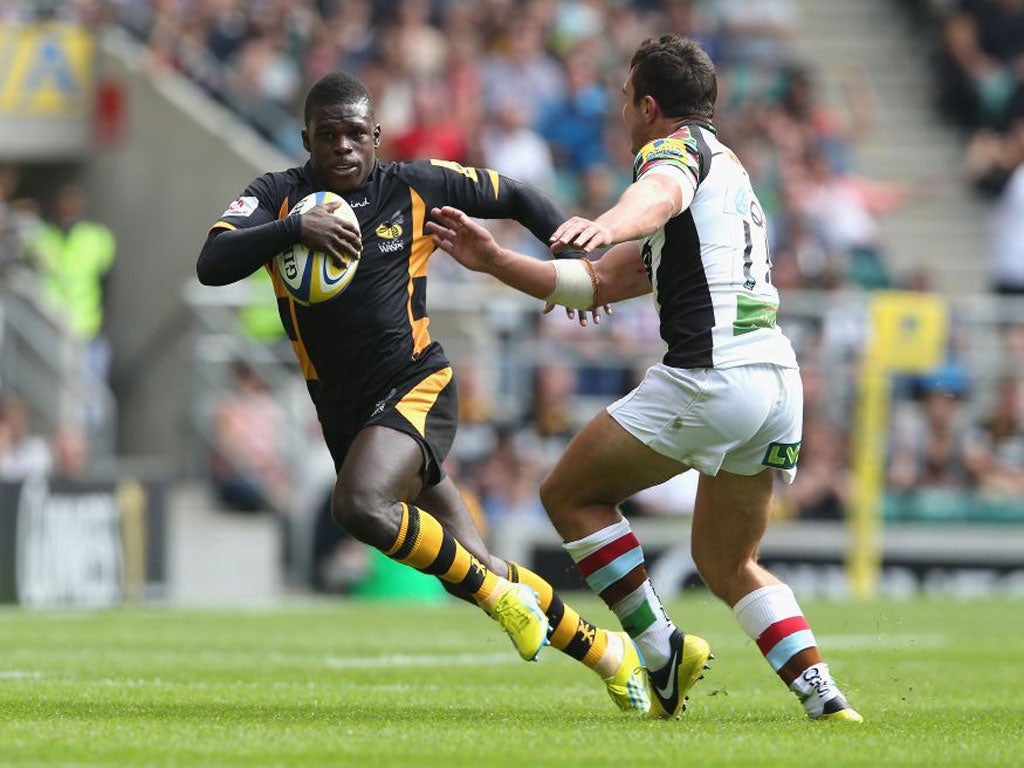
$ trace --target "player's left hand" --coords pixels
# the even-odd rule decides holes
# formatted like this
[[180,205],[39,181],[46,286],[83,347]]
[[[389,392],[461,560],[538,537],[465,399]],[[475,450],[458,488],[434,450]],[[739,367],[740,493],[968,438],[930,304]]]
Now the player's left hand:
[[459,209],[449,206],[440,207],[431,209],[433,220],[426,222],[425,229],[432,237],[436,246],[447,252],[461,264],[472,271],[486,271],[500,254],[500,247],[491,234]]
[[318,205],[300,215],[301,242],[312,250],[324,252],[338,267],[346,267],[349,258],[359,258],[361,253],[361,236],[358,227],[347,221],[334,215],[334,211],[340,206],[341,202],[333,201]]
[[605,226],[595,221],[581,217],[572,217],[560,225],[550,237],[550,250],[556,254],[571,248],[580,249],[587,253],[591,253],[598,248],[612,244],[613,240],[610,230]]
[[[578,310],[578,321],[581,327],[586,327],[588,323],[588,319],[587,314],[590,313],[595,324],[600,324],[600,320],[602,309],[605,315],[610,315],[613,313],[612,306],[606,303],[603,307],[595,307],[590,310]],[[567,319],[572,320],[577,318],[577,310],[567,307],[565,308]],[[557,305],[549,302],[545,304],[543,314],[549,314]]]

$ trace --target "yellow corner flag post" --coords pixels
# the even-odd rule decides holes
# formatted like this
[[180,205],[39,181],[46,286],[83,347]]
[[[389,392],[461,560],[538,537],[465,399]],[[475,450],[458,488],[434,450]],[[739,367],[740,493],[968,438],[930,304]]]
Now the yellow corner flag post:
[[873,598],[877,591],[881,560],[881,521],[885,479],[884,474],[892,375],[898,373],[923,373],[935,369],[944,359],[948,330],[948,308],[944,299],[937,295],[895,291],[880,291],[871,298],[869,336],[861,371],[854,439],[854,502],[848,514],[850,534],[847,561],[847,571],[854,597],[861,600]]

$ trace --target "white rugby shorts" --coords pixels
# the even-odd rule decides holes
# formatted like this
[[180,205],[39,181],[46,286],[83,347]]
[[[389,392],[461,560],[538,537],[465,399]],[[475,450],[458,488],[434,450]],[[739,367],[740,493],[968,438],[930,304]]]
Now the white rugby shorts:
[[674,459],[707,475],[714,476],[721,470],[740,475],[754,475],[767,468],[779,469],[789,484],[795,478],[802,433],[803,391],[799,370],[768,364],[754,364],[727,368],[679,369],[659,363],[649,368],[644,379],[636,389],[607,407],[607,412],[632,435],[656,452]]

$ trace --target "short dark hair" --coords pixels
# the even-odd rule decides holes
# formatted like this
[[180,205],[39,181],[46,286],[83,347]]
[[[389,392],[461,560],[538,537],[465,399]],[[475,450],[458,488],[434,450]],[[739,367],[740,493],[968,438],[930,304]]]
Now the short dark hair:
[[679,35],[666,35],[659,38],[650,38],[641,43],[633,55],[630,63],[635,104],[648,94],[656,101],[664,114],[669,117],[690,117],[709,120],[713,119],[717,97],[717,80],[713,62],[696,41]]
[[364,83],[356,77],[346,72],[333,72],[322,77],[311,88],[306,98],[304,108],[304,122],[308,126],[316,109],[327,104],[349,104],[366,100],[369,104],[371,117],[374,111],[374,103]]

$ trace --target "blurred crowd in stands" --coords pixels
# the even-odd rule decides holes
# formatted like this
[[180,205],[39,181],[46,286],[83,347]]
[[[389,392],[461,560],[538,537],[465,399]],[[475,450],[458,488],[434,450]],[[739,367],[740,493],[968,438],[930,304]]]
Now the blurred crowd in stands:
[[903,181],[866,179],[857,173],[851,149],[872,128],[874,109],[871,87],[860,70],[844,73],[843,103],[830,104],[820,96],[816,73],[792,56],[790,42],[800,24],[794,0],[621,0],[617,3],[582,0],[345,0],[126,2],[120,3],[119,18],[147,44],[152,67],[182,71],[292,157],[302,157],[299,116],[308,85],[338,67],[359,75],[373,92],[384,133],[380,154],[389,159],[432,157],[492,168],[553,191],[574,212],[591,214],[605,209],[630,179],[631,159],[618,108],[630,53],[644,37],[681,32],[699,40],[713,56],[720,71],[720,104],[716,123],[724,140],[744,159],[769,217],[777,283],[784,288],[885,287],[905,278],[891,274],[878,233],[878,217],[909,203],[920,190]]
[[964,132],[967,173],[977,192],[996,201],[989,247],[989,274],[992,287],[998,294],[1024,295],[1024,2],[1020,0],[903,0],[915,13],[924,29],[933,29],[936,99],[942,115]]
[[[816,72],[793,57],[790,43],[800,24],[794,0],[690,0],[599,2],[583,0],[446,0],[241,2],[209,1],[122,4],[120,19],[147,45],[151,67],[183,72],[291,157],[303,158],[298,117],[307,87],[328,71],[341,68],[359,75],[371,89],[384,132],[380,154],[387,159],[432,157],[492,168],[554,192],[570,212],[592,215],[606,208],[630,180],[632,160],[619,112],[629,56],[639,41],[656,34],[683,33],[702,41],[720,71],[720,104],[716,124],[723,138],[744,160],[768,215],[776,283],[783,289],[879,288],[896,285],[879,236],[878,217],[911,202],[918,190],[908,182],[868,179],[856,172],[853,145],[872,128],[875,106],[871,85],[859,70],[845,73],[840,104],[821,97]],[[509,331],[510,338],[536,340],[547,352],[532,362],[528,376],[468,359],[459,363],[463,405],[461,433],[450,461],[452,470],[477,494],[492,521],[514,515],[543,519],[536,492],[541,476],[574,432],[592,413],[633,386],[644,366],[657,358],[660,341],[654,314],[646,303],[620,308],[611,322],[582,329],[556,315],[536,319],[530,328]],[[432,284],[479,280],[446,259],[432,263]],[[499,227],[499,238],[542,256],[543,248],[515,227]],[[511,388],[529,393],[510,409],[501,394]],[[638,511],[666,506],[654,496],[636,501]]]
[[[111,406],[104,397],[111,361],[111,349],[104,331],[106,282],[116,254],[116,238],[108,227],[89,218],[87,192],[73,182],[57,186],[48,198],[40,200],[20,193],[20,170],[13,164],[0,165],[0,289],[15,291],[33,302],[55,335],[39,335],[36,340],[49,346],[33,354],[52,356],[50,371],[67,373],[76,380],[55,385],[52,380],[26,381],[22,370],[0,370],[0,481],[15,481],[39,474],[67,477],[82,476],[92,457],[90,443],[95,441]],[[62,349],[51,342],[60,335],[69,338],[79,351],[79,360],[65,371]],[[48,437],[37,434],[39,419],[32,416],[46,415]],[[14,361],[24,365],[25,358],[3,355],[5,366]],[[4,344],[17,345],[23,341],[0,335]]]
[[[915,276],[893,274],[879,231],[879,219],[928,193],[914,180],[865,178],[855,164],[857,143],[873,130],[876,108],[872,85],[862,70],[844,72],[831,100],[824,97],[818,70],[794,57],[791,42],[801,25],[795,0],[244,0],[85,0],[69,5],[82,18],[124,26],[143,44],[153,72],[180,71],[291,157],[302,160],[299,117],[307,86],[329,71],[345,68],[364,79],[376,100],[384,160],[429,157],[491,167],[554,192],[570,213],[593,215],[610,205],[630,179],[632,161],[619,112],[629,54],[644,37],[679,32],[700,40],[719,67],[718,132],[742,159],[768,215],[775,282],[783,293],[795,290],[839,291],[918,286]],[[493,524],[512,518],[544,520],[537,493],[541,477],[574,433],[594,412],[634,386],[645,367],[660,357],[657,319],[647,301],[625,304],[599,325],[582,328],[558,314],[510,317],[487,307],[501,344],[516,345],[525,371],[499,349],[493,360],[455,357],[462,397],[460,434],[448,466]],[[938,102],[946,115],[971,134],[965,160],[979,189],[1001,198],[994,231],[1005,247],[1006,272],[994,274],[995,290],[1024,293],[1024,86],[1024,0],[895,0],[917,13],[936,50]],[[1024,490],[1024,371],[1006,369],[974,391],[964,362],[952,362],[932,376],[898,383],[889,478],[894,518],[941,507],[920,501],[922,488],[951,498],[948,518],[969,517],[961,493],[1016,500]],[[798,348],[807,392],[804,446],[797,483],[781,492],[780,515],[838,519],[851,498],[851,425],[863,328],[823,306],[817,320],[786,325]],[[213,475],[222,503],[239,509],[282,508],[295,490],[273,450],[284,414],[254,369],[241,365],[218,410]],[[631,513],[686,513],[692,506],[693,478],[631,500]],[[446,258],[433,260],[432,286],[477,280]],[[1024,360],[1024,326],[1013,326],[1000,339],[1007,360]],[[38,225],[38,211],[5,202],[0,215]],[[542,254],[542,247],[510,228],[498,236],[520,249]],[[941,183],[959,183],[960,169],[950,168]],[[249,336],[267,343],[265,322]],[[8,227],[0,243],[8,260]]]

